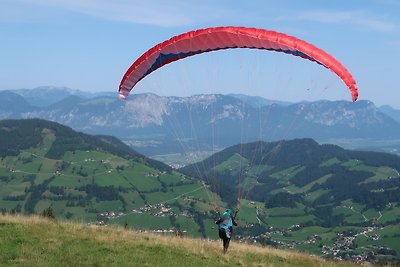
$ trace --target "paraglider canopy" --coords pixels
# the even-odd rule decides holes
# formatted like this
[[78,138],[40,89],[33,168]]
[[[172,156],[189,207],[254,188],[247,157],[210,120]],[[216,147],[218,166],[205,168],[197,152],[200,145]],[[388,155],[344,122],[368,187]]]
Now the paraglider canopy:
[[292,36],[277,32],[264,29],[229,26],[201,29],[192,31],[179,35],[173,37],[151,48],[137,59],[128,69],[122,79],[119,88],[119,95],[121,99],[126,99],[133,88],[139,81],[157,69],[167,64],[184,58],[203,53],[217,50],[237,48],[242,48],[261,49],[284,53],[300,57],[317,63],[329,69],[337,75],[346,85],[350,91],[353,101],[356,101],[358,97],[358,91],[356,83],[351,74],[338,60],[318,47]]

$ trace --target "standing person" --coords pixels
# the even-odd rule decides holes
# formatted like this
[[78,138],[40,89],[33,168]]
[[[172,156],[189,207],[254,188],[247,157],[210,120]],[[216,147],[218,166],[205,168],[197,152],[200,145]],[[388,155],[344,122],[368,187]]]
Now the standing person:
[[237,209],[234,215],[233,215],[231,210],[227,209],[220,217],[216,222],[216,223],[219,227],[219,237],[222,239],[223,243],[223,249],[224,253],[226,253],[228,249],[231,238],[233,234],[233,225],[237,227],[237,223],[235,222],[235,218],[238,212],[238,210]]

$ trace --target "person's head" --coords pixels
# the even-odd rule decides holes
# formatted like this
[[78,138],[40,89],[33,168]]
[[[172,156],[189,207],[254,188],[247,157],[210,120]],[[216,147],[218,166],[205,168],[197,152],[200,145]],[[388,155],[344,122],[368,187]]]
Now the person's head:
[[225,209],[227,210],[223,213],[230,215],[231,216],[232,215],[232,211],[229,209]]

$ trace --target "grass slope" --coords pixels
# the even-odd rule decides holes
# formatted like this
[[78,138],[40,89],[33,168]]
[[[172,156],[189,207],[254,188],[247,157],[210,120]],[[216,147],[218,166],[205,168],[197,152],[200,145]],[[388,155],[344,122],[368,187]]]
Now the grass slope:
[[0,265],[5,266],[152,266],[356,266],[355,264],[344,262],[328,262],[321,259],[304,254],[240,244],[233,241],[229,252],[225,255],[221,253],[221,246],[219,242],[211,242],[207,240],[154,235],[130,231],[119,228],[105,227],[101,228],[65,222],[55,222],[37,217],[7,216],[0,216]]
[[[0,140],[6,140],[0,146],[0,211],[5,212],[14,212],[28,214],[39,214],[50,205],[57,219],[68,219],[76,221],[97,222],[112,224],[128,224],[138,229],[178,228],[196,236],[206,236],[206,233],[211,232],[214,225],[207,223],[213,213],[213,207],[210,201],[211,192],[199,181],[175,171],[163,164],[146,158],[129,149],[117,139],[105,136],[97,137],[75,132],[70,128],[51,122],[40,120],[12,120],[8,121],[0,121]],[[171,212],[165,211],[161,213],[161,204],[171,208]],[[25,142],[18,143],[18,140],[25,140],[27,136],[37,136]],[[13,143],[18,144],[13,151],[10,146]],[[138,211],[142,208],[146,208],[146,212]],[[48,154],[57,154],[52,158]],[[104,214],[116,214],[110,216]],[[205,227],[199,227],[204,223]]]

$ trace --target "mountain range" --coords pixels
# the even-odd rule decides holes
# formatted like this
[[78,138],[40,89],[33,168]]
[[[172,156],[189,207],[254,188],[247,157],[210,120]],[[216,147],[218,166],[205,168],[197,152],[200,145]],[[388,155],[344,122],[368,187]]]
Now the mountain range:
[[26,89],[10,91],[0,91],[0,119],[40,118],[61,123],[77,130],[92,134],[114,135],[145,155],[150,156],[173,153],[187,154],[198,151],[217,151],[234,144],[259,140],[269,141],[298,138],[312,138],[322,143],[335,143],[348,148],[371,149],[400,153],[400,132],[399,111],[387,106],[379,108],[369,101],[361,100],[354,103],[346,101],[326,101],[291,103],[268,100],[264,98],[241,95],[225,95],[213,94],[184,97],[168,97],[151,94],[133,94],[128,101],[119,101],[114,93],[87,93],[66,88],[42,87],[30,90]]

